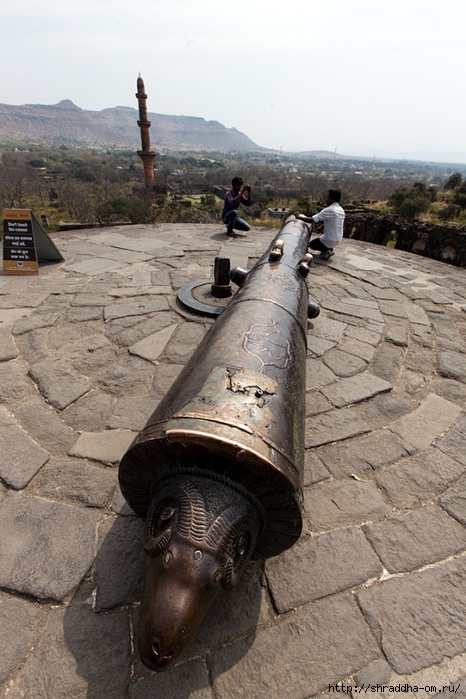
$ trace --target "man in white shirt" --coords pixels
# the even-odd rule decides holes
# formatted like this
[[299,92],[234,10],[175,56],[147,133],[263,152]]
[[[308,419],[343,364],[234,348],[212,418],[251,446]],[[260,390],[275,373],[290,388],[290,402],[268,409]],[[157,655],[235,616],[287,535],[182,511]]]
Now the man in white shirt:
[[295,217],[307,223],[313,223],[323,222],[324,232],[322,236],[311,241],[309,245],[310,249],[321,251],[321,259],[326,260],[334,255],[333,247],[339,244],[343,237],[343,225],[345,217],[345,213],[339,202],[341,198],[341,191],[337,189],[329,189],[326,202],[327,206],[320,212],[312,217],[308,217],[302,214],[296,213]]

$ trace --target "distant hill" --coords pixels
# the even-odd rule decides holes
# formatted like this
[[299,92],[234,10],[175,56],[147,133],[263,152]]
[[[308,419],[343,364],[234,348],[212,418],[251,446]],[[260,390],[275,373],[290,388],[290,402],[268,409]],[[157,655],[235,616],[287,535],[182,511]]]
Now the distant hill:
[[[12,140],[83,145],[110,146],[122,148],[140,148],[140,133],[137,123],[139,110],[128,107],[118,107],[95,111],[84,110],[78,107],[70,100],[64,100],[55,105],[27,105],[17,106],[0,104],[0,140]],[[148,113],[152,124],[150,132],[153,149],[181,149],[250,152],[266,150],[257,145],[244,134],[234,128],[227,128],[217,121],[207,121],[202,118]]]

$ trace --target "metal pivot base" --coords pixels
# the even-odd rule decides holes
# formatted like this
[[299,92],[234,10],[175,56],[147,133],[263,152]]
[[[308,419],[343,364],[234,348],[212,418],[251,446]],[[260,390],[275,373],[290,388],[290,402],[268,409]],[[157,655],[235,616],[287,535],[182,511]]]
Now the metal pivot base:
[[177,298],[181,306],[189,310],[206,316],[215,317],[221,314],[225,307],[206,304],[196,300],[192,295],[193,290],[204,285],[210,285],[215,281],[212,279],[206,279],[204,280],[196,281],[185,285],[178,291]]
[[197,281],[184,285],[178,292],[177,297],[180,304],[189,310],[207,316],[216,317],[224,310],[225,306],[204,303],[195,299],[192,293],[195,289],[204,285],[210,285],[210,290],[213,297],[218,298],[229,298],[232,294],[232,288],[230,282],[230,258],[216,257],[214,264],[214,279]]

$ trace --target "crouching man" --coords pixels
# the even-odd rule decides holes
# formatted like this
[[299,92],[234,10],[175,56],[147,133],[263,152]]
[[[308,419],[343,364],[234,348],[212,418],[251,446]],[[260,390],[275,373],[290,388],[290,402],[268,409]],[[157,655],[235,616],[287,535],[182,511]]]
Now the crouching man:
[[341,197],[341,191],[337,189],[329,189],[326,203],[327,206],[314,216],[308,217],[298,212],[294,214],[298,219],[308,223],[316,223],[323,222],[323,235],[311,241],[309,247],[313,250],[320,251],[322,260],[326,260],[335,254],[334,249],[341,241],[343,237],[343,227],[345,216],[344,210],[339,204]]
[[226,235],[233,237],[238,237],[234,232],[234,229],[246,232],[250,230],[249,224],[238,216],[238,211],[239,205],[242,204],[246,206],[250,206],[252,202],[251,197],[251,187],[248,185],[243,185],[243,180],[239,177],[234,177],[232,181],[232,189],[225,194],[224,207],[222,213],[222,221],[226,224],[227,228]]

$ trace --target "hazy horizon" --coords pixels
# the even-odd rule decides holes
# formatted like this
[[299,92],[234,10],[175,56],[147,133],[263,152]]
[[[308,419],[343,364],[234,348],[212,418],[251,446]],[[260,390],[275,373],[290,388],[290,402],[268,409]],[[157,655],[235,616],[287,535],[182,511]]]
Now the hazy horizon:
[[21,3],[4,5],[0,11],[5,29],[2,45],[0,101],[6,104],[55,104],[67,98],[83,109],[97,111],[114,106],[136,107],[136,80],[140,72],[145,82],[150,113],[196,116],[238,129],[261,147],[290,152],[325,150],[351,156],[408,159],[466,163],[466,134],[463,126],[466,97],[462,91],[463,31],[466,7],[458,0],[442,5],[432,0],[395,1],[376,8],[369,0],[337,1],[331,4],[290,0],[284,8],[262,0],[251,0],[248,6],[229,7],[210,0],[174,0],[167,4],[142,0],[136,5],[120,0],[83,0],[77,5],[65,5],[54,0],[25,0]]
[[[273,152],[283,152],[287,154],[303,154],[317,152],[327,153],[331,156],[336,154],[340,157],[351,159],[386,160],[396,161],[401,160],[418,162],[437,163],[447,165],[453,165],[457,164],[466,166],[466,153],[413,152],[396,152],[380,151],[377,153],[372,153],[363,150],[357,153],[341,153],[336,150],[332,151],[319,148],[305,151],[301,150],[289,151],[274,149],[267,149]],[[59,104],[63,101],[71,101],[78,109],[83,109],[70,98],[66,97],[54,104],[34,103],[29,102],[15,105],[8,105],[1,103],[7,106],[55,106]],[[131,109],[137,114],[139,109],[135,106],[121,105],[116,105],[113,107],[104,107],[103,110],[117,108]],[[174,116],[189,117],[193,115],[182,114],[184,115],[162,115],[165,116]],[[255,144],[261,148],[267,148],[259,143]],[[98,112],[102,110],[83,110],[85,111]],[[149,112],[149,114],[158,114],[155,112]],[[205,118],[203,117],[193,117],[196,118]]]

